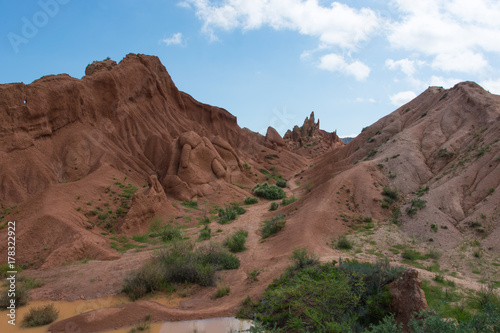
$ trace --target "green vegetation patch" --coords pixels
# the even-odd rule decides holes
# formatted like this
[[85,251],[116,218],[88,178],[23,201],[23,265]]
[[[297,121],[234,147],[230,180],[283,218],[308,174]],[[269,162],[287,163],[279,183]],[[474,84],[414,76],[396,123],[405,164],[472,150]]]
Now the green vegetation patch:
[[253,204],[259,203],[258,202],[258,198],[256,197],[245,197],[244,202],[244,203],[248,205]]
[[226,238],[224,245],[233,253],[242,252],[246,250],[245,244],[247,236],[248,236],[248,232],[244,230],[238,230]]
[[55,321],[59,314],[59,310],[56,309],[53,304],[48,304],[48,305],[32,308],[23,318],[21,326],[24,328],[34,327],[47,325]]
[[228,224],[237,219],[239,215],[243,214],[247,211],[237,203],[231,203],[229,207],[225,208],[226,209],[220,208],[218,210],[218,223],[223,224]]
[[269,200],[275,200],[282,199],[286,197],[286,194],[283,189],[275,185],[270,185],[266,182],[267,183],[258,184],[252,189],[256,196]]
[[261,230],[262,236],[263,239],[267,238],[277,233],[285,227],[286,222],[285,215],[280,213],[275,216],[269,220],[264,221],[262,224]]
[[193,244],[185,241],[173,243],[171,247],[161,250],[139,270],[132,273],[124,279],[123,291],[133,300],[138,299],[152,292],[159,291],[173,291],[175,283],[194,283],[204,286],[211,286],[215,285],[216,277],[216,272],[222,270],[235,269],[240,266],[240,262],[238,258],[219,245],[212,243],[195,248]]
[[246,301],[239,313],[240,317],[251,318],[262,325],[265,330],[275,330],[285,332],[360,332],[372,324],[376,324],[389,313],[389,308],[391,297],[387,285],[401,275],[402,270],[390,267],[387,261],[381,261],[375,264],[350,261],[341,262],[336,267],[336,262],[320,265],[315,260],[305,261],[302,265],[296,264],[288,269],[281,277],[268,286],[261,300],[257,302]]

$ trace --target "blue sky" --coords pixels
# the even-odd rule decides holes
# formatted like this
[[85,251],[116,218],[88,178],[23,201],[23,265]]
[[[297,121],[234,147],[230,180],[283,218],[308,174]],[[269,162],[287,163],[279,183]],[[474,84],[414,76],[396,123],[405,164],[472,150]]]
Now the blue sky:
[[88,63],[109,57],[119,62],[128,52],[158,55],[179,88],[202,102],[222,107],[237,116],[239,125],[263,133],[270,124],[282,134],[314,111],[324,130],[337,130],[340,136],[356,135],[363,128],[391,112],[432,85],[448,88],[461,81],[470,80],[475,81],[491,92],[500,95],[500,2],[496,0],[396,0],[392,1],[372,0],[329,1],[319,0],[104,0],[90,1],[68,0],[29,0],[25,1],[1,1],[0,6],[0,83],[20,82],[29,83],[44,75],[65,73],[80,79]]

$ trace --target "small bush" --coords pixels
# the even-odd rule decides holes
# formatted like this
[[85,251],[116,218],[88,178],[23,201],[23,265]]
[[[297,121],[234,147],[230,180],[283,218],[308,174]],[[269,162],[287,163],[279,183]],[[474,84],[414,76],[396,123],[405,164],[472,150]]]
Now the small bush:
[[290,259],[294,261],[294,268],[302,269],[303,268],[307,266],[310,266],[319,264],[319,259],[315,254],[311,253],[310,253],[304,248],[298,248],[293,251],[291,256]]
[[344,250],[348,250],[352,249],[353,245],[353,243],[349,240],[347,238],[344,234],[343,236],[339,237],[337,241],[335,243],[335,248]]
[[[393,200],[394,201],[398,201],[399,199],[399,197],[397,189],[395,188],[384,187],[382,193],[385,196]],[[390,203],[392,203],[391,201]]]
[[278,209],[279,207],[279,203],[275,202],[272,202],[270,206],[269,211],[274,211]]
[[247,273],[248,279],[253,282],[259,281],[258,280],[258,276],[260,273],[261,272],[257,269],[252,270],[254,271],[248,272]]
[[273,200],[282,199],[286,197],[286,193],[283,190],[283,189],[275,185],[270,185],[267,183],[261,183],[263,184],[258,184],[253,188],[253,192],[259,197],[265,198],[265,199],[269,200]]
[[411,249],[407,249],[402,252],[402,258],[413,261],[416,260],[424,259],[425,257],[418,251]]
[[270,236],[275,234],[284,228],[285,224],[286,224],[285,215],[280,213],[274,217],[270,220],[267,220],[263,222],[262,229],[261,228],[262,238],[264,239]]
[[211,243],[205,246],[201,246],[195,249],[192,243],[182,241],[174,243],[170,248],[161,250],[147,263],[139,270],[132,273],[125,279],[123,290],[133,301],[151,292],[162,290],[172,290],[172,283],[196,283],[202,286],[211,286],[215,284],[216,277],[215,273],[220,270],[235,269],[240,266],[240,262],[238,258],[219,245]]
[[49,305],[34,308],[30,309],[30,310],[23,318],[21,326],[24,328],[34,327],[46,325],[51,323],[57,319],[59,312],[54,306],[53,304],[47,304]]
[[287,182],[285,180],[281,179],[280,179],[276,181],[276,185],[279,187],[284,188],[287,186]]
[[248,205],[253,204],[259,203],[258,202],[258,198],[256,197],[245,197],[244,202],[244,203]]
[[159,234],[158,234],[163,242],[167,242],[177,240],[181,240],[183,237],[183,230],[179,228],[173,227],[172,225],[168,224],[167,224],[160,229]]
[[427,187],[423,187],[418,190],[417,190],[415,194],[419,197],[420,197],[429,191],[429,186],[425,186]]
[[223,224],[228,224],[232,222],[233,220],[237,219],[238,216],[246,212],[246,210],[242,207],[234,203],[225,209],[219,208],[218,213],[219,218],[218,223]]
[[198,238],[199,241],[210,240],[211,236],[211,229],[210,229],[207,224],[200,232],[200,234]]
[[411,203],[411,206],[406,209],[408,215],[412,216],[416,214],[418,210],[424,208],[426,205],[426,201],[419,198],[415,199],[413,199]]
[[225,241],[224,245],[229,248],[230,251],[234,253],[241,252],[246,250],[245,245],[246,239],[248,235],[248,232],[243,230],[238,230],[230,236],[227,237]]
[[194,200],[191,200],[187,201],[183,201],[182,200],[181,205],[187,208],[189,208],[196,209],[198,206],[198,202]]
[[230,286],[225,283],[226,282],[219,282],[217,285],[217,290],[215,296],[215,298],[220,298],[230,294]]
[[287,199],[288,198],[283,198],[281,205],[284,206],[286,206],[298,200],[297,199],[293,196],[291,197]]

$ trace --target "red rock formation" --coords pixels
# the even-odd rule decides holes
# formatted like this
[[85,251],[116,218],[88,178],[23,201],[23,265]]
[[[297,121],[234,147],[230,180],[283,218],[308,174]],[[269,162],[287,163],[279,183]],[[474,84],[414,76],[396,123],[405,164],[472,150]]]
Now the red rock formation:
[[412,318],[420,311],[427,309],[427,304],[424,291],[422,289],[422,282],[418,275],[418,271],[414,269],[408,269],[403,274],[401,278],[389,284],[389,290],[393,296],[391,303],[391,311],[395,313],[395,320],[400,323],[403,323],[403,327],[406,328],[411,318]]
[[[264,139],[261,135],[239,128],[235,117],[223,109],[200,103],[187,94],[179,91],[157,57],[142,55],[130,54],[117,64],[111,60],[93,63],[87,67],[86,74],[80,81],[65,74],[45,76],[28,85],[20,83],[0,85],[0,212],[9,207],[18,206],[0,220],[22,218],[23,223],[18,227],[19,247],[31,250],[19,251],[19,261],[32,262],[36,251],[45,251],[44,260],[36,263],[46,267],[86,258],[112,258],[117,255],[100,235],[98,220],[88,224],[88,215],[97,200],[110,200],[106,188],[123,178],[139,188],[150,180],[150,188],[145,192],[139,191],[131,202],[129,216],[114,218],[116,231],[133,233],[147,229],[152,214],[164,216],[174,212],[168,199],[187,200],[200,196],[213,195],[212,200],[225,200],[237,194],[247,194],[231,183],[236,183],[252,187],[259,178],[242,167],[245,162],[251,165],[265,162],[256,155],[266,148]],[[40,231],[40,219],[51,225],[54,233],[49,239],[60,239],[58,243],[35,237]],[[281,158],[291,170],[302,163],[289,152],[284,152]],[[35,210],[33,202],[44,205]],[[56,255],[64,247],[66,255]],[[0,243],[0,250],[5,250],[6,243]],[[89,202],[91,207],[78,200]]]
[[312,112],[310,117],[306,117],[302,126],[300,127],[294,126],[293,130],[288,130],[285,134],[283,138],[286,143],[293,152],[306,156],[315,157],[333,149],[344,145],[340,138],[336,134],[336,132],[329,133],[319,128],[320,124],[319,119],[316,124],[315,121],[314,112]]

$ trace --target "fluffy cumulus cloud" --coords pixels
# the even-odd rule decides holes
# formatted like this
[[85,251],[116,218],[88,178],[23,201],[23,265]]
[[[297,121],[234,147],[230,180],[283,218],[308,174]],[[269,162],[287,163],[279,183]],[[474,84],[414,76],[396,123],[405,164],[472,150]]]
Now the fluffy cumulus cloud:
[[396,48],[419,53],[432,58],[432,67],[436,70],[451,71],[467,73],[476,73],[487,70],[489,64],[484,55],[485,52],[500,53],[500,43],[491,42],[500,39],[500,2],[495,0],[478,0],[474,1],[462,0],[421,0],[417,2],[412,0],[397,0],[395,11],[398,15],[393,21],[389,22],[389,28],[388,39],[392,46]]
[[385,63],[385,64],[389,69],[394,70],[400,70],[405,74],[410,77],[412,77],[415,73],[418,65],[420,65],[424,62],[420,61],[411,60],[407,58],[399,60],[396,61],[392,59],[387,59]]
[[418,97],[416,93],[412,91],[405,91],[397,93],[391,96],[390,97],[391,103],[396,106],[399,107],[404,104],[410,101],[416,97]]
[[[197,17],[203,22],[203,31],[213,40],[217,40],[217,30],[228,31],[236,29],[248,30],[259,29],[265,26],[278,30],[291,30],[317,39],[321,50],[332,48],[347,50],[355,50],[359,43],[370,39],[379,26],[379,19],[373,10],[366,8],[357,9],[339,2],[333,2],[328,6],[323,6],[316,0],[226,0],[221,2],[206,0],[184,0],[179,5],[195,9]],[[342,64],[340,71],[352,75],[359,80],[365,79],[369,74],[369,68],[358,60],[348,64]],[[310,59],[315,52],[306,52],[301,55],[302,59]],[[325,66],[322,59],[319,68],[331,70],[331,65]]]
[[327,54],[322,57],[318,66],[321,70],[322,69],[333,72],[340,72],[355,77],[356,80],[361,81],[365,80],[369,76],[370,72],[370,68],[366,65],[358,60],[348,63],[343,56],[331,53],[333,54]]
[[[365,52],[364,46],[379,43],[389,44],[390,47],[377,47],[376,52],[387,52],[385,66],[394,71],[401,71],[405,76],[405,82],[409,84],[408,89],[417,90],[430,81],[430,75],[458,76],[466,73],[469,80],[480,76],[483,80],[496,78],[500,72],[493,73],[500,54],[500,0],[394,0],[386,3],[370,2],[360,6],[359,2],[324,0],[179,0],[179,5],[194,11],[202,25],[202,31],[213,41],[218,40],[218,32],[239,30],[246,31],[264,28],[293,31],[317,40],[317,49],[302,52],[300,57],[303,61],[316,65],[321,69],[350,76],[360,81],[366,80],[375,66],[380,67],[383,63],[362,62],[356,59],[357,54]],[[399,52],[399,60],[390,56],[393,51]],[[348,60],[337,54],[349,54]]]
[[168,46],[173,45],[180,45],[184,42],[183,41],[182,33],[178,32],[180,33],[174,33],[172,36],[161,40],[164,43]]
[[373,10],[364,8],[356,9],[335,1],[328,7],[321,6],[317,0],[236,0],[215,1],[205,0],[184,0],[180,4],[185,7],[191,7],[195,9],[197,16],[203,21],[203,31],[209,34],[212,38],[216,38],[215,31],[219,29],[228,31],[238,28],[245,30],[259,29],[265,25],[277,30],[287,29],[296,31],[302,34],[317,37],[322,43],[339,46],[345,48],[353,48],[361,41],[367,40],[379,25],[378,18]]

